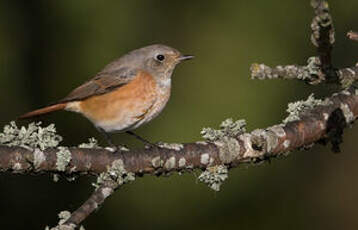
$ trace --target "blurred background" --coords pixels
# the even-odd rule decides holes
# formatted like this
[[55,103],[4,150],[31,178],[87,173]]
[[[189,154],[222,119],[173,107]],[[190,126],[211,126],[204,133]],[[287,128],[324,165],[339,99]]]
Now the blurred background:
[[[48,104],[62,98],[74,88],[93,76],[107,63],[133,49],[155,43],[163,43],[174,47],[186,54],[195,54],[196,60],[178,66],[174,74],[172,97],[163,113],[151,123],[138,129],[137,133],[152,141],[179,142],[189,142],[200,140],[200,130],[204,127],[216,127],[226,118],[247,119],[249,130],[266,127],[278,123],[286,116],[285,112],[288,102],[305,99],[313,92],[320,98],[332,93],[323,86],[308,86],[301,82],[276,80],[270,81],[250,80],[249,66],[254,62],[264,63],[268,65],[289,64],[305,64],[307,58],[316,54],[310,42],[310,24],[313,13],[309,1],[254,0],[248,1],[168,1],[160,0],[138,1],[111,0],[103,1],[85,0],[39,1],[1,0],[0,5],[0,121],[1,127],[21,114]],[[316,146],[309,151],[292,153],[289,157],[259,166],[249,167],[245,166],[232,170],[220,193],[215,193],[204,184],[198,183],[194,174],[174,175],[169,178],[146,176],[119,190],[95,213],[83,223],[87,229],[229,229],[358,229],[358,184],[357,149],[358,125],[344,132],[344,141],[341,154],[333,154],[328,147]],[[51,175],[31,176],[1,174],[0,179],[0,228],[5,229],[44,229],[45,225],[54,226],[57,222],[57,214],[63,210],[73,211],[86,200],[93,190],[91,183],[96,178],[88,177],[71,182],[64,180],[54,183]],[[336,28],[336,42],[333,56],[336,67],[351,66],[357,62],[358,45],[345,37],[346,31],[358,29],[358,0],[340,1],[329,1]],[[59,112],[42,118],[44,124],[55,123],[59,132],[64,138],[63,145],[77,145],[94,136],[104,145],[102,137],[88,121],[75,113]],[[127,144],[135,148],[142,145],[127,135],[116,135],[115,142]]]

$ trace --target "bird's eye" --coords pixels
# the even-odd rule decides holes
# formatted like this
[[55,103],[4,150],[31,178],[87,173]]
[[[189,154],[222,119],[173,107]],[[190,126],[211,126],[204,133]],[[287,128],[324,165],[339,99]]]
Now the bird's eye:
[[156,59],[161,62],[165,59],[165,56],[161,54],[160,54],[156,56]]

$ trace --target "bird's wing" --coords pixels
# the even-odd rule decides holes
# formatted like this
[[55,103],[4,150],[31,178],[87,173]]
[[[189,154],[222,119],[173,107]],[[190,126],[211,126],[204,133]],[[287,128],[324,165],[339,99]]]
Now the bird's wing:
[[122,68],[111,70],[112,69],[107,70],[105,69],[99,73],[93,78],[75,89],[67,96],[61,100],[56,103],[61,103],[80,100],[83,100],[92,96],[103,94],[110,92],[113,90],[123,86],[130,82],[137,75],[138,71],[132,68],[122,67]]

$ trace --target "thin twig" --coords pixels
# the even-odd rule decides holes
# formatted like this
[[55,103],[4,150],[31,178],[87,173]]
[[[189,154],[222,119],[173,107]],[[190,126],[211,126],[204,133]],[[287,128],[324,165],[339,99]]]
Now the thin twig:
[[354,41],[358,41],[358,32],[351,31],[347,33],[347,37],[352,40]]
[[[274,68],[269,68],[266,66],[254,64],[251,68],[253,78],[262,79],[280,78],[287,79],[295,79],[302,80],[313,85],[325,82],[330,83],[345,83],[349,80],[345,80],[345,75],[339,75],[337,69],[332,65],[331,54],[335,40],[335,32],[332,18],[329,12],[329,6],[327,1],[323,0],[311,0],[311,5],[314,9],[315,15],[310,26],[312,30],[311,39],[312,44],[317,47],[318,57],[312,57],[308,59],[306,66],[294,65],[278,66]],[[344,87],[348,87],[345,84]]]
[[311,0],[311,5],[314,9],[315,13],[315,17],[313,18],[311,26],[312,32],[311,39],[312,43],[316,46],[320,57],[322,70],[326,73],[327,80],[331,77],[330,72],[332,68],[331,57],[331,53],[335,39],[335,33],[331,15],[329,13],[329,6],[327,1],[321,0]]
[[118,188],[118,184],[114,183],[108,183],[101,186],[94,191],[90,197],[90,198],[85,201],[77,210],[72,213],[70,217],[64,224],[65,225],[75,225],[77,226],[94,211],[104,202],[106,198],[113,194],[114,191]]

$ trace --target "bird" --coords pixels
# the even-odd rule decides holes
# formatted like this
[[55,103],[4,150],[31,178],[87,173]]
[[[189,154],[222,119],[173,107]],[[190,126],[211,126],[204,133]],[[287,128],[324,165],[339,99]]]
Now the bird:
[[152,143],[134,133],[133,130],[149,122],[160,114],[166,105],[170,97],[171,91],[171,82],[172,74],[176,66],[183,61],[191,59],[195,57],[191,55],[183,55],[177,49],[161,44],[154,44],[134,50],[124,55],[105,66],[102,70],[89,80],[75,89],[62,99],[48,106],[21,115],[18,119],[27,119],[61,110],[65,110],[82,114],[85,117],[102,133],[110,146],[117,149],[116,145],[113,144],[111,136],[114,133],[127,133],[135,137],[146,144],[153,145]]

